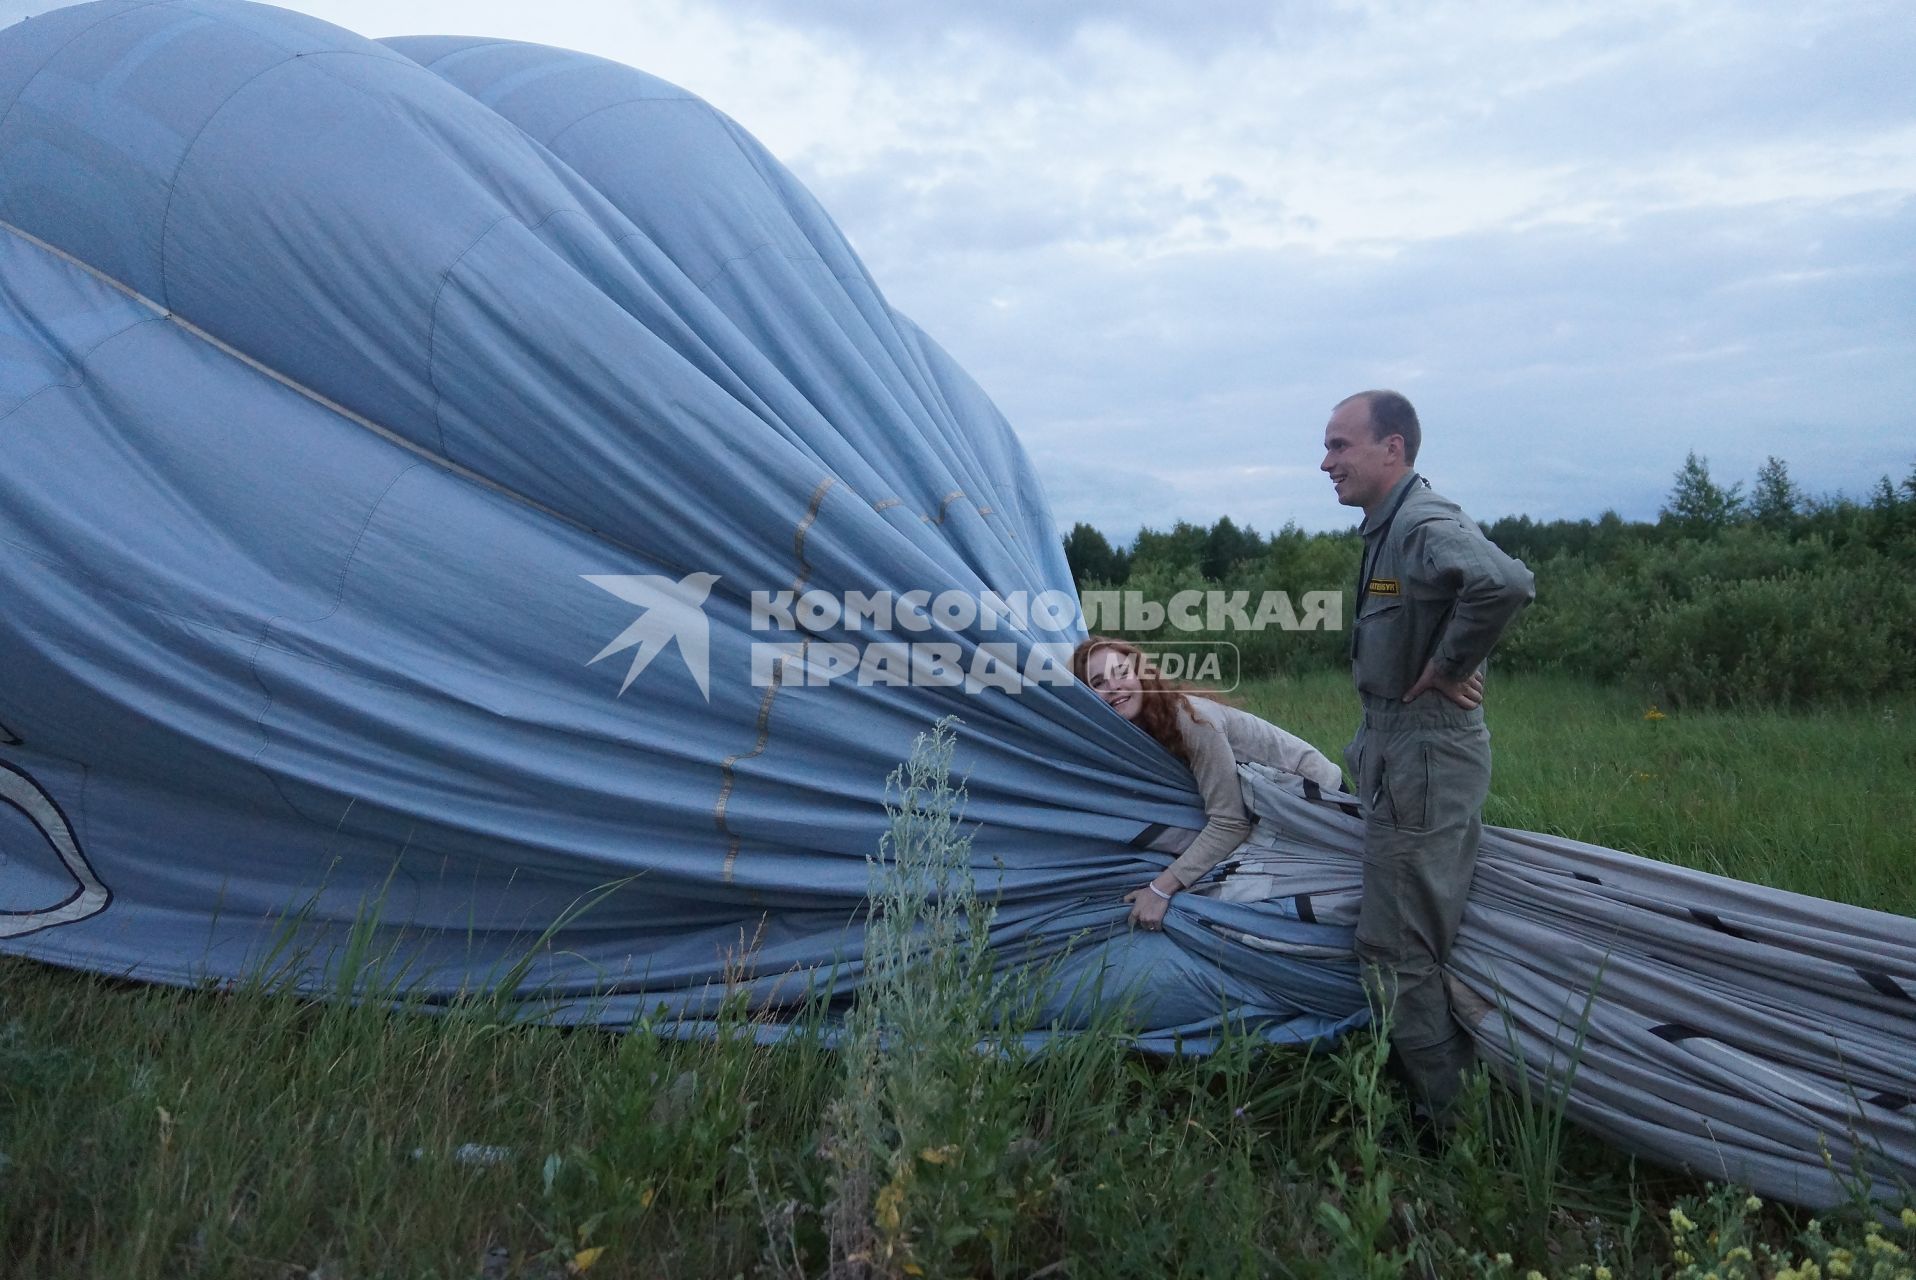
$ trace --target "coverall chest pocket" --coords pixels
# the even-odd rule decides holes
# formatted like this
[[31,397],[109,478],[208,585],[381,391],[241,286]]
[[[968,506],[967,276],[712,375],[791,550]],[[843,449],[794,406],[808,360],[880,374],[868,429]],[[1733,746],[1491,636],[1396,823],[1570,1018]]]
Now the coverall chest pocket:
[[1353,672],[1357,687],[1363,692],[1386,696],[1401,695],[1401,655],[1405,646],[1401,630],[1406,615],[1401,599],[1372,597],[1366,601],[1355,621]]

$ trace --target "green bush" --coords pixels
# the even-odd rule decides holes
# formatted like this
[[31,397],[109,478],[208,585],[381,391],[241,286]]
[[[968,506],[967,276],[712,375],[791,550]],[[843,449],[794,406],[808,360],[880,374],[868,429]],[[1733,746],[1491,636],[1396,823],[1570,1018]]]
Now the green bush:
[[1916,664],[1916,589],[1907,580],[1853,568],[1739,581],[1706,580],[1694,586],[1687,599],[1662,605],[1648,618],[1638,663],[1640,674],[1672,705],[1751,703],[1800,706],[1824,701],[1863,699],[1909,687]]
[[[1553,672],[1630,685],[1669,703],[1795,706],[1871,698],[1916,688],[1916,587],[1916,478],[1915,474],[1899,488],[1886,479],[1867,506],[1839,498],[1775,507],[1763,521],[1627,523],[1609,513],[1599,521],[1538,522],[1513,517],[1488,526],[1509,552],[1526,558],[1537,579],[1537,599],[1505,636],[1495,658],[1501,670]],[[1183,523],[1164,535],[1146,529],[1134,543],[1123,588],[1164,606],[1180,591],[1247,592],[1253,612],[1262,592],[1283,591],[1301,611],[1304,593],[1325,590],[1343,593],[1339,630],[1226,630],[1200,635],[1103,627],[1136,641],[1225,640],[1237,646],[1244,681],[1343,668],[1361,542],[1354,530],[1309,535],[1292,525],[1262,540],[1262,557],[1245,554],[1258,537],[1222,520],[1211,530]]]
[[1560,555],[1543,564],[1531,566],[1538,582],[1538,597],[1506,634],[1496,653],[1496,664],[1511,669],[1573,673],[1609,682],[1628,676],[1636,667],[1638,646],[1652,606],[1639,584],[1573,555]]

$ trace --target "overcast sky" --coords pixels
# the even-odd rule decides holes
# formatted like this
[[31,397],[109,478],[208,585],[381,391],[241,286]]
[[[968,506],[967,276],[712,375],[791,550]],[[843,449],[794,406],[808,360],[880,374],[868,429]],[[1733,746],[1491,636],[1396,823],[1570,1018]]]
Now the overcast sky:
[[[289,5],[372,36],[441,32],[494,35],[586,49],[685,85],[741,121],[815,189],[895,304],[946,345],[998,401],[1030,449],[1062,527],[1086,519],[1119,538],[1181,518],[1329,528],[1351,523],[1315,468],[1328,409],[1348,391],[1384,384],[1409,394],[1427,426],[1422,470],[1476,516],[1653,516],[1687,450],[1706,455],[1718,480],[1749,479],[1766,454],[1780,455],[1809,491],[1863,493],[1880,473],[1908,474],[1916,459],[1916,21],[1909,2],[1445,3],[1441,0],[1300,3],[999,0],[296,0]],[[0,22],[57,6],[37,0],[0,0]]]

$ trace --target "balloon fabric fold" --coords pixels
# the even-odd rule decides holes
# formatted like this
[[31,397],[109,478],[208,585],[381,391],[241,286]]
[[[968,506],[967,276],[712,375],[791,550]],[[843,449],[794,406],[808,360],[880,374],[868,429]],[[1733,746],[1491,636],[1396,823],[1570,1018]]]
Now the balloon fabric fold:
[[[1188,775],[1056,665],[1080,630],[1069,569],[1026,455],[995,406],[938,345],[890,307],[829,218],[782,166],[721,112],[666,82],[598,58],[525,44],[436,37],[373,42],[307,17],[229,0],[103,0],[22,22],[0,37],[0,428],[4,433],[0,718],[18,739],[4,757],[58,822],[8,821],[7,944],[47,959],[180,983],[248,971],[291,914],[322,958],[373,908],[425,991],[452,995],[518,956],[573,904],[616,885],[541,949],[522,986],[564,1017],[581,990],[616,989],[591,1015],[614,1024],[658,1005],[692,1017],[712,1007],[744,937],[769,995],[855,954],[887,775],[940,716],[960,716],[977,850],[1007,938],[1054,912],[1060,893],[1100,894],[1161,864],[1131,843],[1153,824],[1201,824]],[[1166,1025],[1216,1021],[1215,1004]]]

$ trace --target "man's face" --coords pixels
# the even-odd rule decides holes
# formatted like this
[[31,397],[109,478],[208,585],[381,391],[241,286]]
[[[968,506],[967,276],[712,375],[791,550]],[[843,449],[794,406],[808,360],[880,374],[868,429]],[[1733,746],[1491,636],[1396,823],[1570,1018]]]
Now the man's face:
[[1374,439],[1368,402],[1361,399],[1346,403],[1333,412],[1325,430],[1325,456],[1319,467],[1331,477],[1339,503],[1369,509],[1383,500],[1405,471],[1402,436],[1393,435],[1381,440]]

